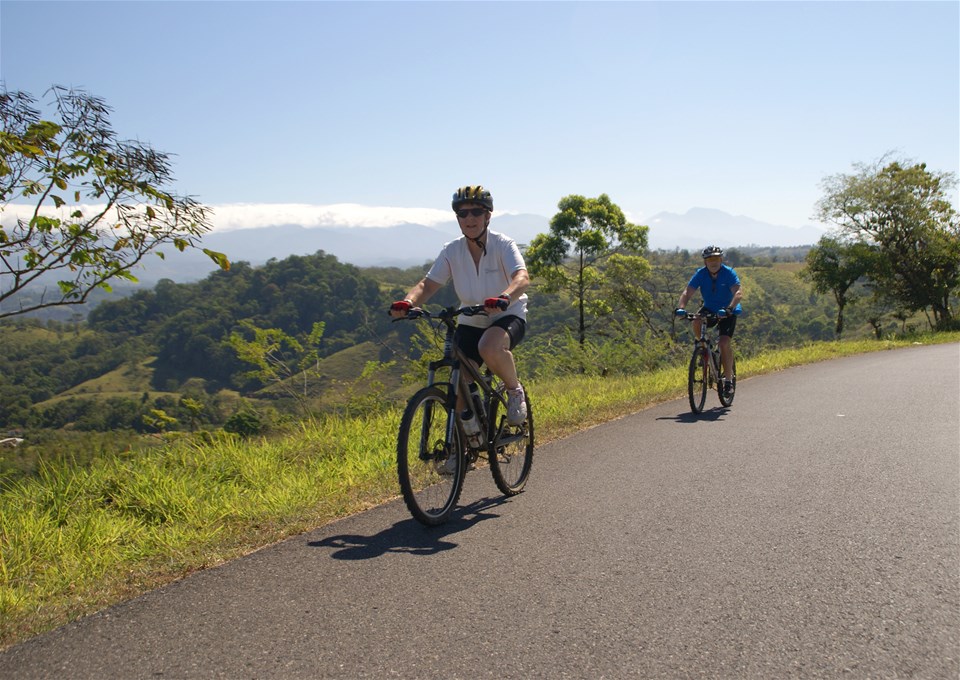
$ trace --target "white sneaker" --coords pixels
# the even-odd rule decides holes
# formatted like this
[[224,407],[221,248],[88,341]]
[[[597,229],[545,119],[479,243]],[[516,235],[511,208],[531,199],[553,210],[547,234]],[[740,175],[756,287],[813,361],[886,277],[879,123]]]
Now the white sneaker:
[[457,458],[455,455],[451,455],[442,463],[438,467],[439,474],[447,476],[451,476],[456,473],[457,463]]
[[516,426],[523,424],[527,417],[527,407],[525,401],[525,393],[521,384],[515,389],[511,390],[507,390],[507,419],[509,424]]

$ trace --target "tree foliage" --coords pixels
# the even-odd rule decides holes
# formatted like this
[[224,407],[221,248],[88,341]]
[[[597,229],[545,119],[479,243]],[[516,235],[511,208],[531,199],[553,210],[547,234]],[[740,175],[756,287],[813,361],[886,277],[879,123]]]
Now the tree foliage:
[[[48,296],[0,309],[0,319],[52,306],[82,304],[95,288],[110,290],[110,280],[137,281],[133,271],[148,253],[164,257],[160,247],[168,244],[180,251],[199,246],[200,236],[210,230],[207,209],[192,198],[177,195],[167,188],[173,179],[168,155],[141,142],[120,140],[109,124],[110,109],[102,100],[85,92],[56,86],[48,92],[58,120],[43,120],[35,99],[27,93],[0,90],[0,210],[17,213],[0,225],[0,302],[11,299],[32,284],[55,284],[55,290]],[[223,254],[203,249],[223,269],[230,267]]]
[[[612,312],[610,284],[613,282],[619,301],[631,303],[634,313],[643,307],[644,300],[627,293],[627,287],[642,289],[642,277],[649,269],[641,255],[647,248],[647,227],[629,223],[622,211],[605,193],[594,199],[571,194],[558,202],[559,212],[550,220],[550,233],[536,235],[525,254],[526,261],[532,275],[542,280],[541,289],[550,293],[562,292],[571,296],[578,311],[578,340],[583,345],[590,321],[607,316]],[[607,272],[604,267],[615,256],[613,271]]]
[[841,337],[844,326],[844,312],[846,305],[854,299],[850,292],[855,283],[862,280],[875,265],[876,250],[874,246],[858,241],[848,242],[829,235],[821,238],[817,245],[808,252],[806,269],[803,273],[804,278],[812,282],[815,292],[822,294],[831,294],[837,304],[837,313],[835,331],[837,338]]
[[228,342],[242,361],[253,366],[248,375],[264,384],[274,385],[284,393],[296,400],[306,416],[310,416],[308,401],[310,379],[320,377],[316,367],[318,363],[318,348],[326,325],[318,321],[303,343],[278,329],[261,329],[246,320],[241,322],[242,330],[231,333]]
[[947,197],[948,191],[957,185],[954,173],[932,172],[924,164],[884,159],[872,165],[856,164],[854,174],[829,176],[823,183],[825,194],[818,205],[820,219],[837,226],[843,236],[851,240],[875,246],[877,255],[868,273],[878,294],[893,300],[908,311],[931,310],[936,328],[950,328],[954,317],[950,302],[960,282],[960,219]]
[[168,280],[159,282],[153,291],[141,291],[125,299],[103,303],[89,314],[89,322],[92,328],[123,334],[148,334],[155,345],[157,375],[172,381],[181,381],[192,375],[222,386],[245,390],[262,388],[263,383],[243,379],[250,367],[240,360],[227,341],[232,333],[241,329],[243,321],[262,329],[277,329],[301,343],[306,342],[318,322],[324,324],[325,329],[318,348],[318,356],[323,357],[389,331],[390,323],[383,311],[390,302],[376,281],[361,273],[357,267],[339,262],[334,256],[320,252],[308,256],[292,256],[281,261],[272,260],[262,267],[255,268],[244,262],[235,263],[229,271],[216,271],[199,283],[178,284]]

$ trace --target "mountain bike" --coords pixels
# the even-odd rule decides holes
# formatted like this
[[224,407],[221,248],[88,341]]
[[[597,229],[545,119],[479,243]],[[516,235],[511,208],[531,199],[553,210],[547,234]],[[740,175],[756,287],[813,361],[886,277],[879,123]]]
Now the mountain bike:
[[[401,320],[425,319],[431,321],[438,332],[444,332],[442,359],[428,363],[427,384],[409,399],[400,424],[397,448],[397,465],[399,482],[404,500],[413,517],[425,525],[438,525],[449,519],[459,499],[467,470],[482,458],[486,458],[496,486],[506,496],[519,495],[526,483],[531,469],[534,447],[533,409],[526,394],[527,418],[521,425],[510,425],[506,418],[507,406],[505,385],[488,369],[481,373],[477,366],[453,343],[458,315],[485,314],[483,305],[459,307],[448,307],[435,314],[420,308],[411,309]],[[468,437],[464,424],[464,414],[457,409],[457,397],[461,394],[479,423],[479,433]],[[436,380],[439,369],[450,369],[447,382]]]
[[689,365],[688,378],[688,394],[691,410],[695,413],[702,413],[708,390],[716,387],[720,402],[725,407],[732,406],[736,388],[736,358],[733,359],[732,389],[726,394],[723,388],[724,375],[719,346],[718,331],[708,335],[707,326],[710,321],[718,321],[721,317],[708,312],[694,313],[686,312],[683,318],[691,321],[701,318],[700,332],[699,337],[694,337],[694,346]]

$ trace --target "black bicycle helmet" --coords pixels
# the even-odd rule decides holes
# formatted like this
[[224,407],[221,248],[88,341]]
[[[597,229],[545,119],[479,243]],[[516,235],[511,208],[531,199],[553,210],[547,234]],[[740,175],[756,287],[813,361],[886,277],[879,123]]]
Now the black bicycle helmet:
[[723,252],[722,248],[714,245],[710,245],[703,249],[701,254],[704,259],[710,257],[721,256],[722,258]]
[[461,204],[466,203],[475,203],[484,207],[488,210],[493,211],[493,200],[490,192],[480,185],[470,185],[461,187],[453,194],[452,203],[453,210],[456,211]]

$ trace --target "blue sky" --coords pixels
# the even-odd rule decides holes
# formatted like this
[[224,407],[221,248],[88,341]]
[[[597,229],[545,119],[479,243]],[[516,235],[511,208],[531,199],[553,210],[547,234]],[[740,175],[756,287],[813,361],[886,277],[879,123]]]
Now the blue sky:
[[637,223],[661,211],[683,213],[694,207],[707,207],[795,228],[811,222],[823,179],[892,152],[942,171],[960,172],[960,2],[20,2],[0,0],[0,75],[7,89],[41,95],[52,84],[80,87],[108,101],[116,131],[173,155],[177,190],[213,207],[220,220],[260,219],[281,210],[327,213],[341,203],[378,208],[374,212],[357,209],[357,220],[389,222],[388,213],[423,222],[449,208],[449,196],[458,185],[481,182],[493,191],[497,209],[553,216],[558,200],[567,194],[608,195]]

